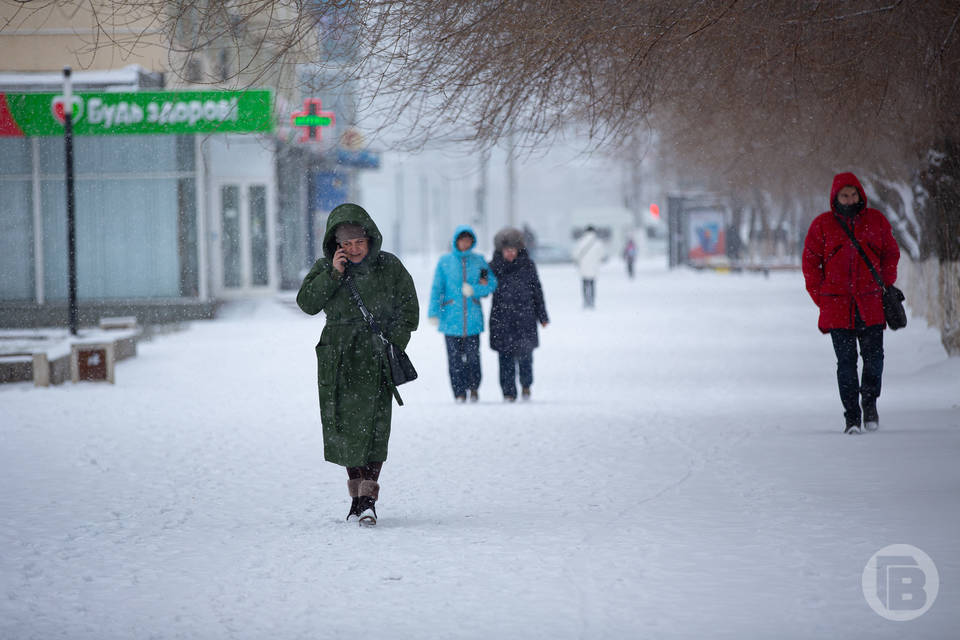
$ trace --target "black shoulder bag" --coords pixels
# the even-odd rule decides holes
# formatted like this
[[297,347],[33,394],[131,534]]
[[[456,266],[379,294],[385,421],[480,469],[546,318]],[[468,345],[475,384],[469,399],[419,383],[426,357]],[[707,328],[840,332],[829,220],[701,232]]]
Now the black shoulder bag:
[[851,230],[841,221],[837,221],[851,240],[854,246],[868,267],[871,273],[881,288],[882,292],[882,300],[885,318],[887,325],[892,331],[905,327],[907,323],[907,315],[903,303],[905,297],[900,289],[892,285],[886,286]]
[[[394,387],[407,383],[417,378],[418,374],[411,361],[403,349],[389,341],[380,328],[374,317],[365,306],[352,278],[348,276],[346,278],[352,297],[356,303],[375,336],[379,337],[383,344],[389,367],[392,383]],[[395,388],[393,389],[399,405],[404,405]]]

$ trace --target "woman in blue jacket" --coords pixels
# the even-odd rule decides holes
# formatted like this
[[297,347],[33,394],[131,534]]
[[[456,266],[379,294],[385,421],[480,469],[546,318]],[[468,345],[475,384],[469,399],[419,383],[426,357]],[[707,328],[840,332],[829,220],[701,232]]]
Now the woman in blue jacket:
[[438,261],[432,285],[428,311],[429,320],[445,335],[450,378],[455,398],[458,402],[465,402],[468,389],[471,401],[478,401],[478,389],[481,379],[481,371],[479,349],[479,334],[484,330],[484,320],[480,299],[496,290],[497,281],[484,258],[471,250],[476,244],[476,235],[470,226],[461,225],[454,231],[451,252],[444,255]]

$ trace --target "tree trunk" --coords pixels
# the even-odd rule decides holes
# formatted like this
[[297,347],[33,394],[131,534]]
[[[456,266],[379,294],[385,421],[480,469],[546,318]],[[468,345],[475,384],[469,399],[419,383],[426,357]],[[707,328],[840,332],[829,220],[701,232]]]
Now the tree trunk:
[[954,357],[960,356],[960,261],[941,260],[939,264],[939,296],[940,316],[938,324],[941,332],[942,343],[949,356]]

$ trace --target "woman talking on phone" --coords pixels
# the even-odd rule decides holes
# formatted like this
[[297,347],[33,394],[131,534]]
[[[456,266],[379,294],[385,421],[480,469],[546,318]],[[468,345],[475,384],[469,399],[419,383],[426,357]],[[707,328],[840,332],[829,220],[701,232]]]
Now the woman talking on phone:
[[324,311],[325,325],[316,348],[319,396],[325,460],[346,467],[351,505],[347,520],[373,526],[377,520],[375,504],[379,496],[379,479],[381,468],[387,457],[394,389],[380,339],[372,331],[351,293],[351,283],[389,341],[404,349],[419,321],[419,306],[413,280],[397,256],[381,250],[382,236],[369,214],[357,204],[340,204],[329,215],[323,242],[323,254],[306,276],[297,295],[297,303],[304,312],[313,315]]

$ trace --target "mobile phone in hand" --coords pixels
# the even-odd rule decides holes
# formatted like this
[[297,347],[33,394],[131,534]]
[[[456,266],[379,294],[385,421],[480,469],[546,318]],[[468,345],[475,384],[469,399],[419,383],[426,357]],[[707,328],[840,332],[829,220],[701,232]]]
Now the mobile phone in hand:
[[488,269],[484,268],[483,267],[480,271],[480,280],[486,280],[488,277]]

